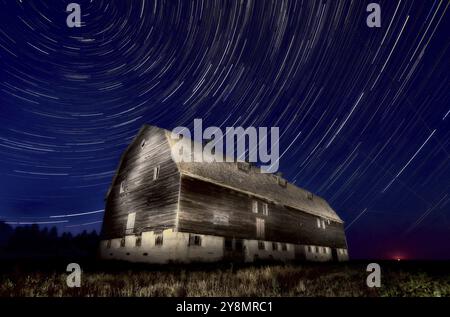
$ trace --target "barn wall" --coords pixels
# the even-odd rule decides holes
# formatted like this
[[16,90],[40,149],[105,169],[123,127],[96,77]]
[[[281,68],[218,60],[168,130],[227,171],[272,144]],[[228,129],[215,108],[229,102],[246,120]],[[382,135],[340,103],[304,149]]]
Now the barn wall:
[[[102,231],[103,237],[107,239],[123,237],[125,233],[128,214],[135,212],[136,216],[134,229],[127,231],[127,235],[157,228],[173,228],[176,224],[176,216],[180,176],[176,164],[172,161],[169,146],[163,130],[153,127],[145,127],[135,139],[123,156],[118,170],[106,201],[105,213]],[[159,165],[159,177],[153,181],[154,169]]]
[[[230,261],[239,261],[238,258],[233,258],[225,257],[225,250],[224,237],[205,235],[198,235],[201,239],[201,245],[190,245],[189,241],[190,233],[178,232],[172,229],[167,229],[161,232],[146,231],[139,235],[128,235],[122,238],[101,241],[101,246],[100,250],[102,258],[146,263],[161,263],[176,262],[180,263],[203,262],[214,262],[223,260]],[[270,260],[286,262],[300,260],[304,260],[320,262],[328,261],[332,261],[331,249],[329,248],[324,252],[325,247],[317,247],[276,242],[252,240],[246,240],[242,240],[243,250],[241,261],[250,262],[261,260]],[[156,238],[159,234],[162,236],[163,241],[162,245],[156,245]],[[339,261],[344,261],[348,259],[343,254],[343,252],[339,252]],[[297,256],[300,251],[305,256],[300,258]],[[141,239],[141,244],[136,244],[137,239]],[[264,248],[259,247],[262,242]]]
[[[125,243],[121,245],[121,238],[111,239],[109,247],[107,240],[102,241],[100,250],[102,258],[107,259],[123,260],[131,262],[154,263],[160,263],[177,262],[181,263],[200,262],[213,262],[222,260],[223,256],[223,237],[205,236],[201,236],[202,240],[201,246],[189,245],[189,233],[177,232],[172,229],[167,229],[161,232],[147,231],[138,236],[136,235],[129,235],[125,237]],[[155,245],[155,239],[158,234],[162,235],[163,242],[162,245]],[[141,244],[137,247],[136,242],[137,237],[141,237]]]
[[[342,224],[337,222],[326,223],[326,229],[318,228],[316,224],[317,217],[313,215],[279,205],[269,203],[269,213],[267,217],[260,213],[256,214],[252,212],[252,203],[253,197],[207,182],[184,175],[181,176],[179,218],[178,228],[179,231],[252,240],[260,240],[284,242],[302,245],[317,245],[338,248],[346,248],[346,242]],[[265,237],[261,238],[257,236],[256,223],[256,218],[262,218],[265,222]]]

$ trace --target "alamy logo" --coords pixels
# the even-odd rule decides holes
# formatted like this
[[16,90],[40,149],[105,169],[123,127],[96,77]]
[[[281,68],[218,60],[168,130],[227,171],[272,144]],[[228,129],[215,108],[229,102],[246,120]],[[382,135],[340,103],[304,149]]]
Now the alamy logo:
[[66,271],[71,273],[66,277],[66,283],[69,288],[80,287],[81,287],[81,268],[79,264],[75,263],[71,263],[67,266]]
[[242,127],[225,127],[225,133],[218,127],[209,127],[203,130],[202,119],[194,119],[194,132],[193,143],[191,133],[189,129],[185,127],[177,127],[172,131],[171,138],[177,142],[174,147],[175,159],[178,162],[225,162],[246,161],[256,163],[261,163],[260,168],[262,173],[274,173],[278,171],[279,163],[279,127],[270,127],[270,137],[268,127],[248,127],[245,129]]
[[369,288],[377,287],[377,288],[381,287],[381,268],[379,264],[375,263],[371,263],[367,265],[366,271],[371,273],[367,276],[366,283]]
[[77,27],[81,27],[81,8],[79,4],[77,3],[69,3],[66,9],[66,12],[70,12],[71,13],[67,16],[66,23],[69,28]]
[[367,12],[371,13],[367,16],[366,23],[368,27],[373,28],[375,27],[380,28],[381,26],[381,8],[379,4],[377,3],[369,3],[366,8]]

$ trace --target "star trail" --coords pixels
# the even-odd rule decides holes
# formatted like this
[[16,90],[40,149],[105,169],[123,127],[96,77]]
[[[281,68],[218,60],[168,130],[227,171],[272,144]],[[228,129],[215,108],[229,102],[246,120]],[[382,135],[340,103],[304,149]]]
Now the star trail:
[[404,0],[380,1],[382,22],[380,29],[366,26],[368,1],[284,0],[273,1],[207,0],[190,1],[180,0],[130,1],[80,0],[82,27],[69,28],[66,24],[68,1],[0,0],[0,220],[15,226],[35,223],[46,226],[55,226],[61,231],[100,230],[106,193],[122,153],[144,123],[171,129],[178,126],[192,127],[194,118],[202,118],[205,126],[280,126],[280,169],[288,180],[326,198],[345,222],[350,254],[355,258],[392,258],[400,254],[406,258],[450,259],[450,162],[449,0]]

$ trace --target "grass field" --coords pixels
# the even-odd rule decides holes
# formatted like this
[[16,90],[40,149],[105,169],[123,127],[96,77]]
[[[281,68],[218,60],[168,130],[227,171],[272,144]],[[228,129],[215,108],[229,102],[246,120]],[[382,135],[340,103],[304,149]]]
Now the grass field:
[[180,296],[199,297],[216,296],[220,297],[239,296],[264,297],[289,296],[324,296],[328,297],[361,296],[450,296],[450,267],[448,262],[402,263],[380,263],[382,271],[381,279],[382,283],[381,288],[370,288],[365,285],[367,276],[366,267],[367,263],[342,263],[318,264],[310,263],[298,265],[262,264],[255,266],[233,266],[229,264],[221,264],[213,266],[178,266],[174,265],[154,267],[123,264],[99,264],[82,266],[81,288],[69,288],[66,284],[67,273],[64,265],[55,265],[61,270],[46,267],[37,270],[29,262],[26,267],[10,266],[0,272],[0,296],[43,296],[48,297],[87,296],[136,296],[140,297],[159,296]]

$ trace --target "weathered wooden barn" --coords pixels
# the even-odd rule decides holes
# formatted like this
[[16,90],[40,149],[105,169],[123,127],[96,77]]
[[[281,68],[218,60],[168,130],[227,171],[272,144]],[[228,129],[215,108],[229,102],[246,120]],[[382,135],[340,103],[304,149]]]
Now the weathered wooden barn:
[[100,250],[101,258],[154,263],[228,260],[232,261],[281,260],[343,261],[348,259],[347,246],[343,226],[343,222],[323,198],[289,183],[279,175],[260,173],[259,168],[244,162],[214,163],[194,162],[175,162],[174,157],[174,141],[167,130],[145,125],[124,153],[107,195]]

